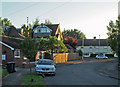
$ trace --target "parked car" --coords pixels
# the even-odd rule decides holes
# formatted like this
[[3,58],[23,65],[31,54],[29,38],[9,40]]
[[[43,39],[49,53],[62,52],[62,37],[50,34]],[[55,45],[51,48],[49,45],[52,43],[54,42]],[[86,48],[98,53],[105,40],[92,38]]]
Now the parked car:
[[97,60],[98,58],[102,58],[105,59],[103,58],[107,59],[109,57],[102,55],[96,55]]
[[53,64],[52,60],[46,59],[39,59],[37,63],[34,65],[36,65],[35,70],[37,74],[47,74],[56,75],[56,71],[55,73],[56,69],[55,64]]

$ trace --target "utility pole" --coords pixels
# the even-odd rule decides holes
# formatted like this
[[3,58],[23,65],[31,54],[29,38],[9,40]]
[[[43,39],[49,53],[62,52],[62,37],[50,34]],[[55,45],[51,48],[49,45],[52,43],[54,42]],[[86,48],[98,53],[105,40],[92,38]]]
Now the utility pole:
[[100,53],[100,34],[99,36],[99,55]]
[[28,16],[27,18],[27,27],[28,25]]
[[83,50],[82,53],[83,51],[82,59],[83,61],[84,57],[84,38],[83,36],[82,43]]
[[27,18],[27,35],[29,38],[29,32],[28,21],[28,16]]

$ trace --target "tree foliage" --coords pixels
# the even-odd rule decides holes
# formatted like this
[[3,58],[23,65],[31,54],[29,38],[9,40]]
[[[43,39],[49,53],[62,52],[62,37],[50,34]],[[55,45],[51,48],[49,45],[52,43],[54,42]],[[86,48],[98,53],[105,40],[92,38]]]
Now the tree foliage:
[[8,21],[8,18],[4,18],[3,20],[0,16],[0,26],[12,26],[12,24],[9,19]]
[[57,37],[53,36],[48,36],[50,37],[45,39],[41,38],[39,41],[39,48],[43,49],[47,51],[50,50],[51,54],[56,51],[54,50],[56,49],[60,52],[62,53],[67,52],[67,48],[64,44],[63,41],[57,39]]
[[68,36],[68,38],[67,36],[64,42],[66,44],[70,44],[74,49],[77,44],[77,41],[79,40],[76,40],[72,37]]
[[35,25],[39,25],[40,23],[39,24],[39,19],[37,17],[36,19],[33,23],[33,27]]
[[83,32],[82,32],[77,29],[69,29],[65,30],[64,28],[64,31],[62,33],[64,39],[69,36],[74,38],[75,40],[80,39],[84,39],[82,38],[86,39],[86,37]]
[[36,39],[34,38],[28,37],[24,39],[20,44],[20,48],[24,56],[27,57],[31,62],[34,58],[34,56],[37,52],[39,45],[38,47],[38,43]]
[[109,26],[107,26],[108,31],[107,35],[108,35],[107,41],[108,39],[108,43],[113,51],[116,53],[117,53],[119,60],[120,63],[120,16],[118,16],[118,18],[115,23],[112,21],[109,22]]
[[22,34],[26,37],[30,36],[31,38],[32,36],[32,25],[30,23],[28,26],[24,24],[21,26],[21,29],[23,29]]
[[82,53],[81,49],[80,49],[75,52],[79,53],[79,56],[83,56],[83,51]]
[[49,25],[53,23],[49,20],[45,20],[45,23],[43,24]]

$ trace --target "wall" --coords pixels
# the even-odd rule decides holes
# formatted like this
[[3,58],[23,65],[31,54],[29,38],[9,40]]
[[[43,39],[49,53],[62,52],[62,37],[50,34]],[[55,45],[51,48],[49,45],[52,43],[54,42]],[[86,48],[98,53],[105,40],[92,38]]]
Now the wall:
[[4,65],[8,62],[10,62],[14,60],[14,57],[13,52],[15,51],[13,51],[7,47],[3,45],[2,46],[2,55],[6,55],[6,59],[2,61],[2,65],[3,63]]
[[20,58],[15,58],[14,56],[14,61],[16,64],[15,63],[16,67],[22,67],[22,62],[24,61],[23,56],[21,51],[20,53]]
[[68,56],[68,60],[77,60],[81,59],[81,56],[79,56],[79,53],[69,53]]
[[7,62],[15,62],[16,63],[15,66],[22,67],[22,62],[24,61],[23,58],[22,53],[20,53],[20,58],[15,58],[14,55],[14,51],[13,51],[7,47],[3,45],[2,46],[2,55],[6,55],[6,60],[4,60],[3,59],[2,64],[6,65]]

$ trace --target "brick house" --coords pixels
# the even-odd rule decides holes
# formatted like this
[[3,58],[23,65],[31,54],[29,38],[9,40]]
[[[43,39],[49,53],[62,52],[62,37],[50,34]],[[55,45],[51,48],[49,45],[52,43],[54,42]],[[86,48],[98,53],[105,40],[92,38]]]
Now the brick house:
[[1,47],[2,45],[2,64],[4,65],[8,62],[14,62],[17,64],[15,65],[21,67],[22,65],[23,60],[24,62],[24,58],[20,50],[19,45],[21,43],[22,39],[18,38],[10,37],[6,37],[2,36],[2,37],[0,35],[0,39],[1,37],[2,39],[0,42]]

